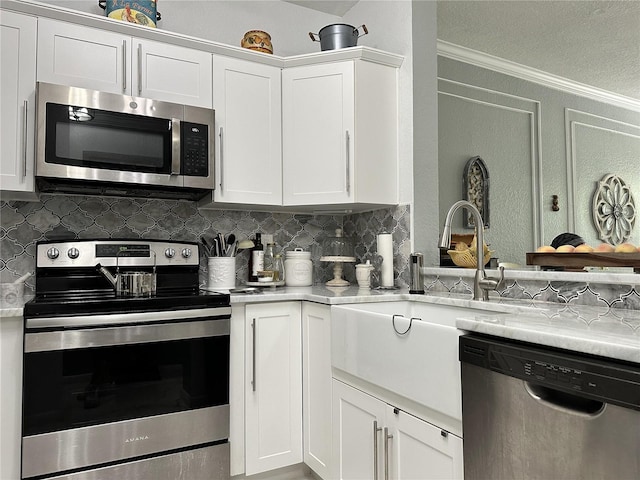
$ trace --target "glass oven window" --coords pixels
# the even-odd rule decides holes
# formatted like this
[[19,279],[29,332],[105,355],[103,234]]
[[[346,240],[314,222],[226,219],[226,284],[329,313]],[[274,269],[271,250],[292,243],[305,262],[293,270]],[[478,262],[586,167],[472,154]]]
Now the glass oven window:
[[30,353],[25,354],[24,371],[24,408],[23,435],[31,435],[136,418],[227,404],[229,400],[229,335],[153,343]]
[[45,161],[49,163],[84,167],[147,173],[171,174],[171,143],[171,120],[56,104],[47,103]]

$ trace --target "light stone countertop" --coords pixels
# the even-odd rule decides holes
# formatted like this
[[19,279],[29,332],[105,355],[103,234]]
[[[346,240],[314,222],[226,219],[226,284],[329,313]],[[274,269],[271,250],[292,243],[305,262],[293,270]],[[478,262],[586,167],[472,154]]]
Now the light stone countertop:
[[[488,302],[473,301],[469,294],[429,294],[421,295],[409,294],[407,289],[393,290],[362,290],[356,287],[340,288],[330,288],[323,286],[308,287],[274,287],[261,289],[259,294],[231,294],[231,304],[239,304],[290,301],[310,301],[329,305],[405,301],[411,301],[465,308],[473,308],[474,312],[463,312],[455,325],[462,330],[555,347],[632,362],[640,364],[640,311],[614,308],[569,305],[528,300],[519,300],[494,297]],[[21,316],[23,304],[7,305],[0,304],[0,318]],[[477,310],[486,310],[486,314],[477,314]]]

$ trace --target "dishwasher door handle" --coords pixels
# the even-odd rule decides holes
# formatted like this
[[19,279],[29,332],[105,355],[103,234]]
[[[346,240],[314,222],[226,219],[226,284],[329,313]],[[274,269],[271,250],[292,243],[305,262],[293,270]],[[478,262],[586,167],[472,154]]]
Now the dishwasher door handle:
[[606,403],[590,399],[577,395],[541,385],[534,384],[527,381],[523,381],[527,393],[536,401],[546,406],[566,413],[585,417],[594,418],[602,414],[606,408]]

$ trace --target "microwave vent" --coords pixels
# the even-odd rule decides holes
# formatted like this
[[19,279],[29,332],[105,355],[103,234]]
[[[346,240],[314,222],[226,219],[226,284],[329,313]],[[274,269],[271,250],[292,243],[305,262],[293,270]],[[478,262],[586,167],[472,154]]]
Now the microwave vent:
[[131,197],[151,199],[161,199],[197,201],[207,195],[212,190],[181,187],[167,187],[152,185],[137,185],[120,183],[52,178],[48,177],[36,177],[36,183],[40,193],[54,193],[61,194],[111,196],[116,197]]

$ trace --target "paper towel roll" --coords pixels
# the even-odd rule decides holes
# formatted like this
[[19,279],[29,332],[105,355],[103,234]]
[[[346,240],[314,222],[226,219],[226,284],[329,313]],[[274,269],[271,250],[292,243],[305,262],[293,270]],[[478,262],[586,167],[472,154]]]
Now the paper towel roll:
[[393,249],[392,234],[388,233],[377,234],[377,252],[382,258],[381,272],[380,279],[382,287],[391,287],[394,285],[393,278]]

